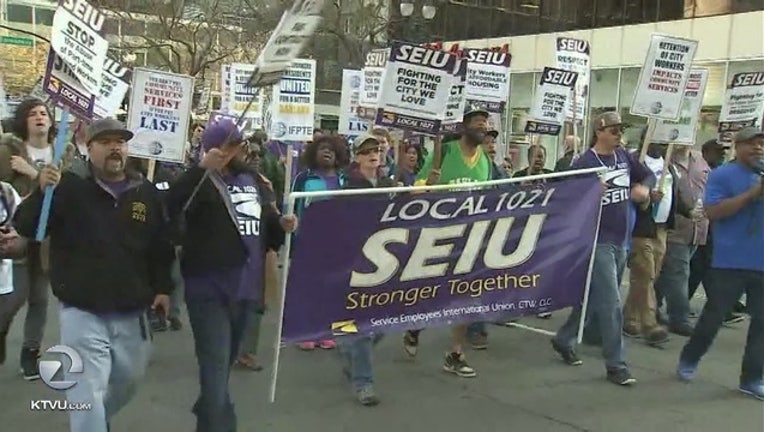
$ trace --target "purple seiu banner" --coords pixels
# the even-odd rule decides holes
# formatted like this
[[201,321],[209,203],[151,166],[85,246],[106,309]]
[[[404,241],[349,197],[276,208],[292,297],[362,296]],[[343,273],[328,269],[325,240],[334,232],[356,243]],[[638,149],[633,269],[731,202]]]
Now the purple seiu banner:
[[[343,197],[314,202],[304,213],[287,282],[282,339],[286,342],[316,340],[334,335],[395,332],[458,323],[501,320],[580,305],[583,299],[601,203],[601,184],[596,176],[570,178],[545,184],[527,185],[508,185],[489,190],[391,196],[387,195]],[[343,229],[325,229],[329,226]]]

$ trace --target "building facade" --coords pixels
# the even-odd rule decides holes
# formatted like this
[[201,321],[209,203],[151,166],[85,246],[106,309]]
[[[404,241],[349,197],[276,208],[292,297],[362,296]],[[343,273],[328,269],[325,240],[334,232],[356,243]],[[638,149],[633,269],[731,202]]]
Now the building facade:
[[[507,45],[513,57],[507,109],[504,121],[507,142],[515,142],[513,155],[522,167],[525,163],[525,144],[516,144],[528,141],[523,133],[527,114],[530,110],[541,71],[546,66],[554,66],[556,38],[561,35],[590,41],[592,70],[590,87],[589,118],[603,111],[617,110],[631,126],[627,131],[625,139],[630,146],[637,146],[641,129],[646,126],[646,118],[630,116],[629,110],[652,33],[666,34],[698,40],[699,44],[693,66],[709,69],[709,79],[704,97],[697,143],[716,137],[717,124],[727,85],[733,75],[740,72],[764,71],[764,2],[759,2],[757,11],[744,12],[630,25],[517,36],[449,41],[445,46],[457,43],[463,48],[489,48]],[[561,151],[561,138],[542,137],[541,142],[547,147],[550,160]],[[587,146],[590,132],[586,123],[579,131],[579,136]]]

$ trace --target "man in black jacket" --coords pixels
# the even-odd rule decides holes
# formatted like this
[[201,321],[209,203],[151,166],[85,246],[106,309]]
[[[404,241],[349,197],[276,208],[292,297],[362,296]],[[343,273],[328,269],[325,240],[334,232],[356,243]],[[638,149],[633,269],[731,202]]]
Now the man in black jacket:
[[82,371],[65,373],[65,379],[76,383],[66,390],[69,403],[87,403],[92,409],[70,411],[70,432],[107,432],[109,419],[127,403],[134,393],[136,380],[142,376],[149,359],[151,338],[145,311],[150,306],[167,311],[172,285],[169,272],[173,254],[164,213],[155,185],[126,170],[127,142],[134,135],[113,118],[93,122],[88,129],[87,146],[90,160],[85,170],[60,172],[56,166],[48,165],[40,172],[39,187],[19,207],[15,220],[15,228],[23,237],[34,238],[40,217],[44,191],[47,186],[55,187],[47,225],[50,242],[50,276],[53,292],[61,302],[60,317],[61,344],[75,351],[82,360]]
[[239,352],[240,344],[249,322],[263,307],[265,282],[264,269],[269,225],[275,221],[284,231],[293,231],[296,226],[295,216],[281,217],[273,203],[275,196],[259,174],[246,165],[242,148],[246,144],[236,124],[226,119],[208,125],[202,136],[202,146],[205,153],[199,165],[188,170],[171,186],[166,202],[170,217],[181,229],[178,238],[182,249],[181,264],[188,314],[194,338],[200,379],[200,395],[193,408],[197,421],[196,432],[236,431],[236,418],[228,387],[230,370]]
[[654,285],[661,269],[666,250],[667,232],[674,228],[677,211],[689,219],[691,210],[680,197],[678,175],[672,164],[668,164],[668,169],[664,174],[666,145],[650,143],[644,163],[655,175],[659,182],[651,192],[650,204],[637,209],[636,220],[632,236],[632,245],[629,254],[630,282],[629,292],[624,305],[624,335],[631,337],[643,337],[649,346],[659,346],[670,340],[667,330],[656,321],[657,304]]

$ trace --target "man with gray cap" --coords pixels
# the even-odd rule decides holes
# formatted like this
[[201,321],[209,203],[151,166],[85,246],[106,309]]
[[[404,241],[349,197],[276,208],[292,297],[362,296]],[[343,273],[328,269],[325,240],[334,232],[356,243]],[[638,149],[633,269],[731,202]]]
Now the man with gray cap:
[[47,232],[50,238],[50,277],[54,295],[60,300],[60,325],[61,343],[78,353],[83,363],[81,373],[64,373],[66,379],[77,383],[66,391],[70,404],[87,404],[91,409],[69,411],[70,432],[107,432],[109,421],[133,396],[137,379],[143,375],[150,354],[151,338],[146,312],[149,306],[167,311],[172,284],[170,274],[173,251],[169,238],[165,216],[157,189],[144,178],[126,170],[127,142],[134,135],[117,120],[109,118],[92,122],[87,132],[88,165],[82,170],[61,172],[57,166],[49,165],[40,170],[39,187],[19,206],[14,225],[21,236],[34,239],[40,217],[44,190],[49,186],[55,187],[47,225]]
[[735,134],[735,159],[712,171],[708,178],[704,204],[707,217],[711,222],[714,242],[711,266],[704,285],[708,299],[691,336],[681,353],[677,373],[680,379],[688,381],[694,378],[700,360],[710,347],[725,317],[732,309],[744,292],[747,298],[747,311],[751,317],[739,382],[739,391],[748,395],[764,401],[764,133],[756,127],[746,127]]
[[[592,125],[593,137],[591,148],[584,152],[571,166],[571,170],[602,167],[607,169],[602,179],[606,189],[603,194],[600,226],[594,254],[586,320],[598,325],[591,330],[598,331],[601,340],[607,380],[619,385],[633,385],[636,381],[631,375],[625,361],[622,332],[623,320],[619,287],[626,262],[626,246],[629,236],[629,212],[630,200],[641,204],[649,202],[650,188],[645,184],[654,182],[654,175],[620,146],[624,125],[618,112],[605,112],[595,118]],[[582,312],[580,307],[574,309],[567,321],[558,331],[552,342],[553,348],[569,366],[577,366],[583,364],[574,349],[574,345]]]

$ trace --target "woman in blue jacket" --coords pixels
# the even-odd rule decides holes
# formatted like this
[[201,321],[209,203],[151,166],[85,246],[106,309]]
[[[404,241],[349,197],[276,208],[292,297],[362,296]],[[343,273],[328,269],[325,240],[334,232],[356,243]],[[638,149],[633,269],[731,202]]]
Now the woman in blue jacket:
[[[335,136],[321,135],[305,147],[303,156],[306,169],[297,175],[292,187],[292,192],[303,192],[337,190],[342,189],[346,182],[342,169],[348,165],[347,147],[341,138]],[[336,346],[334,340],[324,340],[322,341],[310,341],[301,343],[299,347],[304,350],[313,350],[317,346],[323,349],[332,349]],[[312,201],[321,200],[327,198],[315,198],[311,199],[299,199],[295,201],[295,214],[299,218]],[[298,236],[293,236],[294,240]]]

